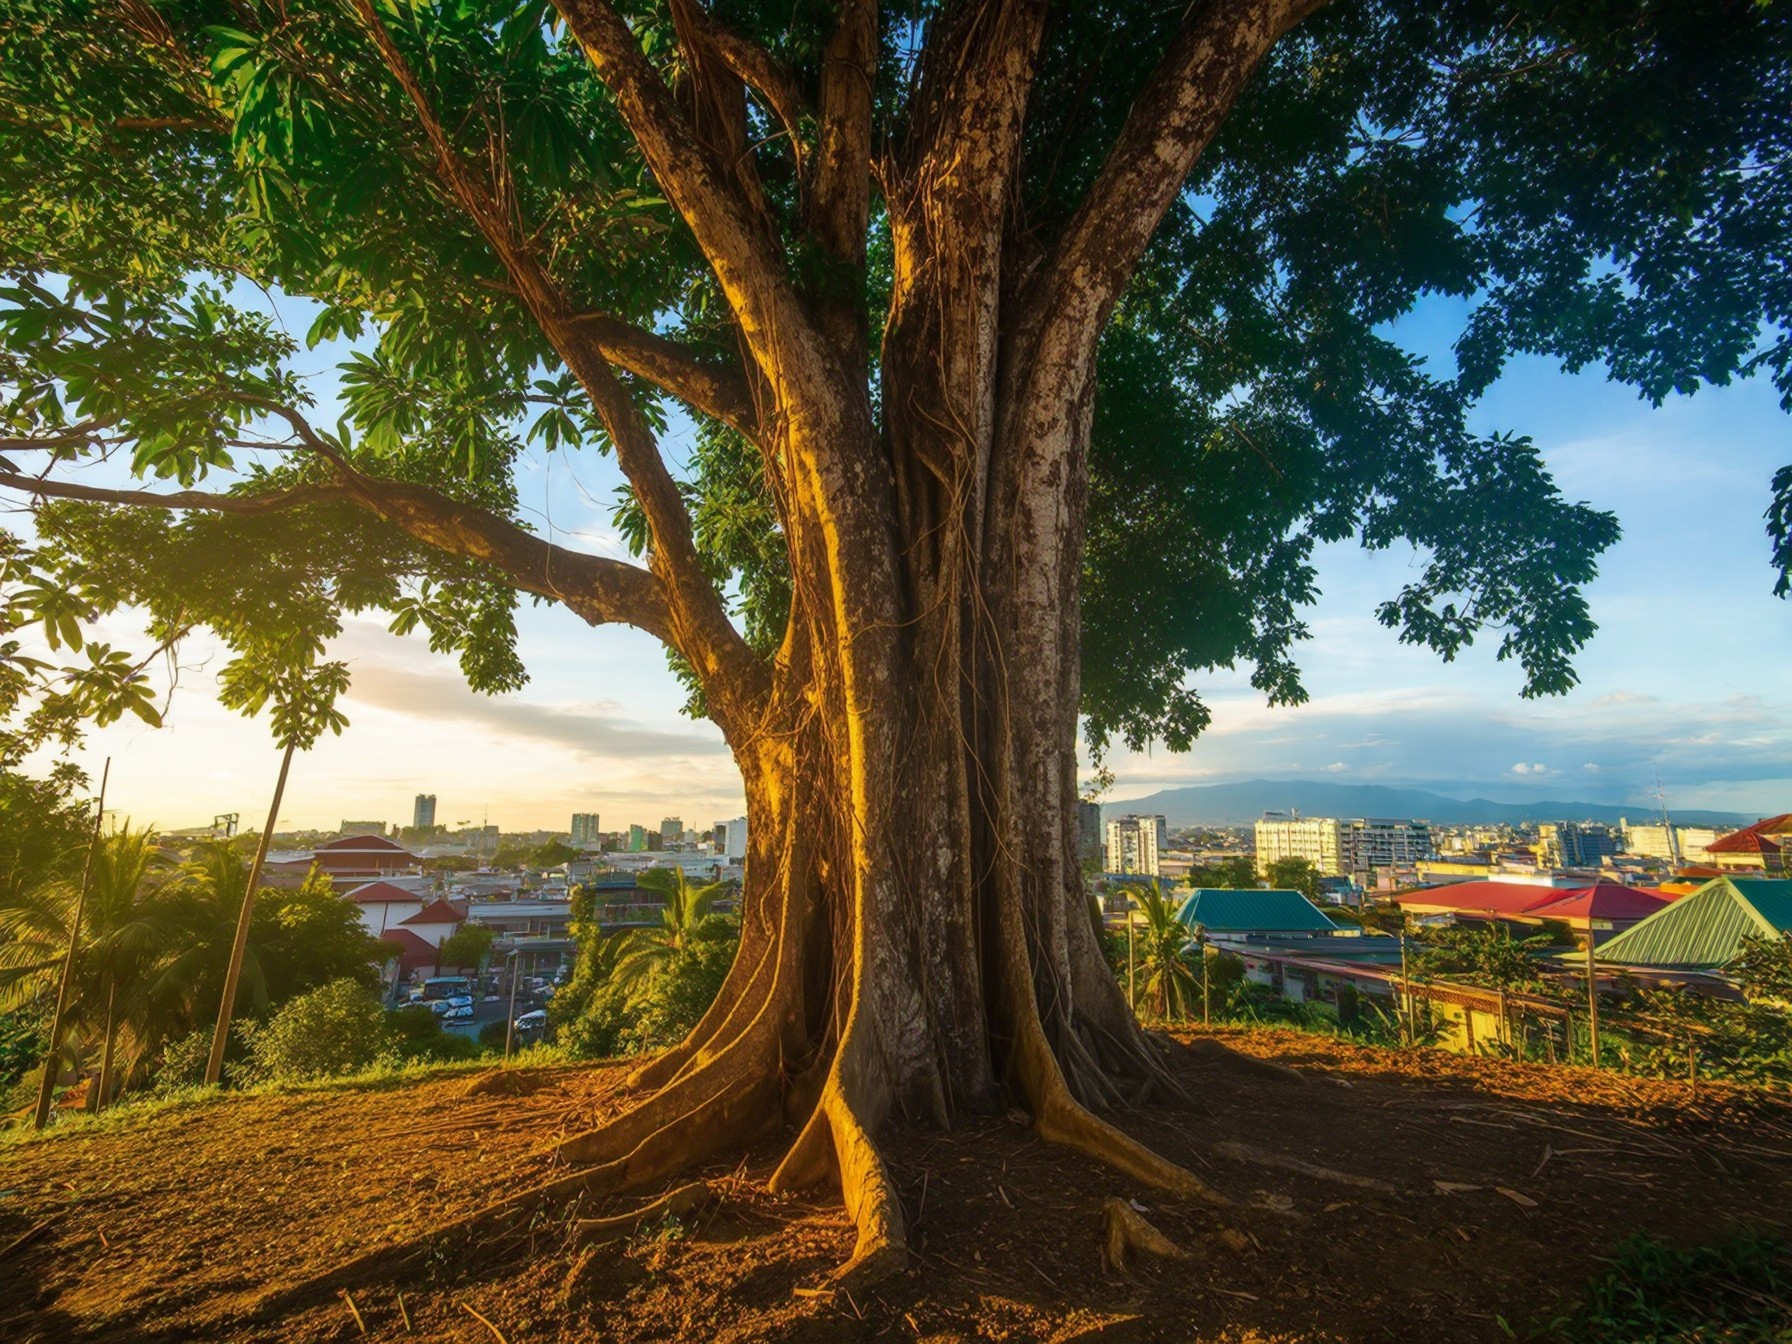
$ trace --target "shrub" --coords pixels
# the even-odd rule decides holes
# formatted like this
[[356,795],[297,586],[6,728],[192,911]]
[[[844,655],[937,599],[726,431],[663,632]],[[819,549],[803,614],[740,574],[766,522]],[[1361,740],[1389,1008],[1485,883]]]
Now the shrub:
[[340,979],[292,999],[252,1036],[251,1048],[256,1074],[270,1081],[289,1082],[354,1072],[371,1065],[388,1046],[389,1037],[383,1010],[361,985],[350,979]]

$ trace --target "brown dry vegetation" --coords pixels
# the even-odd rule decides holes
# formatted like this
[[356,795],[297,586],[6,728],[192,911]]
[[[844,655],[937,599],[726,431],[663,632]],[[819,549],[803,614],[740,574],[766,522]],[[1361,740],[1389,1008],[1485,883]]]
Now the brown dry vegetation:
[[[1615,1244],[1642,1229],[1681,1243],[1706,1242],[1736,1227],[1783,1227],[1792,1204],[1792,1106],[1759,1091],[1636,1080],[1585,1071],[1355,1047],[1291,1031],[1216,1032],[1248,1057],[1230,1058],[1199,1040],[1180,1062],[1202,1112],[1150,1108],[1119,1117],[1123,1129],[1201,1173],[1237,1204],[1225,1211],[1178,1203],[1038,1138],[1018,1115],[949,1134],[896,1132],[887,1147],[911,1231],[911,1269],[867,1290],[832,1288],[828,1275],[851,1255],[856,1229],[825,1190],[802,1199],[766,1193],[777,1145],[709,1173],[719,1198],[680,1224],[582,1252],[572,1244],[566,1206],[500,1236],[449,1236],[402,1265],[379,1264],[349,1289],[369,1337],[471,1341],[634,1340],[1501,1340],[1500,1315],[1523,1335],[1567,1308]],[[347,1300],[317,1277],[360,1252],[406,1240],[543,1178],[553,1144],[621,1107],[621,1069],[557,1067],[508,1075],[504,1093],[454,1075],[398,1086],[350,1088],[172,1107],[0,1149],[0,1329],[12,1340],[353,1340],[363,1337]],[[1103,1270],[1102,1204],[1118,1195],[1192,1255],[1137,1263],[1128,1276]],[[1250,1055],[1299,1066],[1304,1083],[1251,1062]],[[618,1199],[578,1211],[588,1216],[628,1208]]]

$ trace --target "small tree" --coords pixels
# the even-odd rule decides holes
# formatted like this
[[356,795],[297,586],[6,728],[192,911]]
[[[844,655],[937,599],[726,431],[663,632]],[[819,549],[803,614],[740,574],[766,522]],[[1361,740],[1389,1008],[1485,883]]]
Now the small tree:
[[1139,931],[1138,953],[1144,974],[1144,993],[1158,1019],[1180,1021],[1199,1008],[1201,986],[1188,958],[1195,939],[1190,929],[1177,920],[1174,907],[1157,880],[1130,888],[1133,903],[1145,919]]
[[468,923],[462,925],[441,944],[439,951],[439,962],[443,967],[463,968],[477,968],[485,965],[495,938],[494,931],[486,926]]
[[1728,966],[1729,973],[1751,1002],[1764,1001],[1792,1004],[1792,937],[1765,938],[1744,935],[1741,954]]
[[349,1073],[371,1065],[389,1044],[382,1008],[362,985],[351,979],[341,979],[293,999],[252,1036],[251,1052],[257,1074],[275,1082],[290,1082]]
[[1269,886],[1274,889],[1297,891],[1316,903],[1320,898],[1320,874],[1316,866],[1308,859],[1297,857],[1278,859],[1269,866],[1267,877]]
[[1254,863],[1250,857],[1239,856],[1224,859],[1213,865],[1191,867],[1186,879],[1188,885],[1192,888],[1249,889],[1257,885]]

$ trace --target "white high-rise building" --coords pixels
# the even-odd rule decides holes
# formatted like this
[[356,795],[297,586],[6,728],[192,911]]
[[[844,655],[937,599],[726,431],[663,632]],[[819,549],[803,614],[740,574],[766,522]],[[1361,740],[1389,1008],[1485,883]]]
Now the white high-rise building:
[[1104,867],[1108,873],[1157,877],[1160,873],[1160,854],[1168,847],[1166,818],[1161,815],[1138,815],[1130,814],[1107,822]]
[[744,861],[747,851],[747,819],[743,816],[720,824],[718,828],[723,831],[723,841],[722,856],[730,862]]
[[1347,872],[1341,822],[1335,818],[1315,818],[1269,814],[1255,823],[1256,872],[1266,877],[1272,864],[1293,858],[1306,859],[1323,876],[1342,876]]

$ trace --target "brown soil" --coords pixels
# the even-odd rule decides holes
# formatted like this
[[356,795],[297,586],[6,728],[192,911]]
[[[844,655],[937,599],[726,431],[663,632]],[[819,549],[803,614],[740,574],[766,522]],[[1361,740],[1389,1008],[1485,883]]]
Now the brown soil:
[[[354,1340],[368,1338],[472,1341],[821,1340],[1505,1340],[1501,1317],[1522,1337],[1570,1307],[1613,1246],[1639,1230],[1691,1245],[1741,1227],[1783,1228],[1792,1209],[1792,1106],[1761,1091],[1633,1080],[1595,1072],[1353,1047],[1293,1031],[1215,1032],[1244,1059],[1197,1039],[1181,1063],[1201,1110],[1151,1108],[1117,1117],[1121,1127],[1195,1169],[1237,1202],[1230,1211],[1178,1205],[1085,1159],[1040,1143],[1018,1114],[948,1134],[894,1133],[885,1145],[911,1224],[911,1269],[867,1289],[834,1288],[828,1276],[852,1252],[854,1228],[825,1198],[775,1198],[764,1189],[774,1150],[708,1173],[721,1197],[684,1221],[583,1253],[572,1244],[566,1207],[502,1236],[441,1238],[407,1263],[382,1267],[342,1294],[301,1286],[361,1251],[400,1242],[543,1178],[549,1144],[623,1104],[618,1068],[536,1070],[498,1089],[457,1075],[409,1085],[245,1098],[171,1108],[0,1149],[0,1340]],[[1134,1256],[1126,1275],[1104,1270],[1104,1202],[1117,1195],[1190,1254],[1185,1260]],[[1307,1081],[1279,1076],[1251,1056],[1299,1066]],[[627,1198],[576,1210],[585,1217],[626,1211]]]

